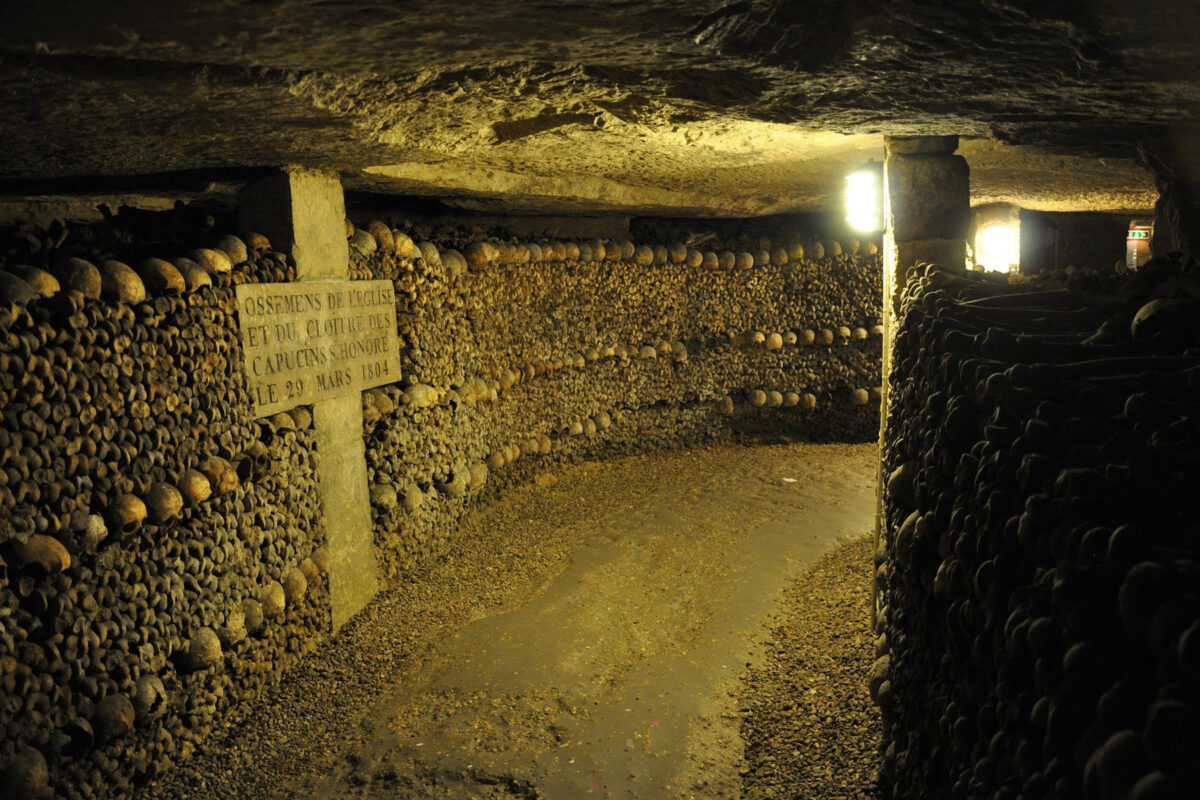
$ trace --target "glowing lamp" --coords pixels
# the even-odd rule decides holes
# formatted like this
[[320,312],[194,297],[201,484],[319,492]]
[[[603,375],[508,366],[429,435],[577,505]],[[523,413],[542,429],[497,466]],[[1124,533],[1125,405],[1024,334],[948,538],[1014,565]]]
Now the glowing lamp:
[[884,228],[883,211],[883,192],[882,165],[876,162],[871,162],[846,176],[845,202],[846,206],[846,221],[855,230],[866,233],[878,232]]
[[1015,270],[1020,260],[1020,225],[1009,222],[989,222],[979,229],[977,236],[976,263],[985,270],[1007,272]]

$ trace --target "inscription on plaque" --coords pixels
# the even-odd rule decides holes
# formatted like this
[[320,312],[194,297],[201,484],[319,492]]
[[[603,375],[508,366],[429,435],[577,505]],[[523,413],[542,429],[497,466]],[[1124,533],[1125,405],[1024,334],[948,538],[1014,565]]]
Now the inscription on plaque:
[[243,284],[236,287],[245,370],[257,418],[302,405],[360,391],[399,380],[399,356],[393,285],[389,280],[371,281],[319,281],[267,284]]

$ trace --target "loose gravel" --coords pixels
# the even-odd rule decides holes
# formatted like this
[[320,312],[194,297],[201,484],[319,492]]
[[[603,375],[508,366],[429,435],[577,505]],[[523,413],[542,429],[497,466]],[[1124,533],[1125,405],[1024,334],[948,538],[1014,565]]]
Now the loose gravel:
[[873,547],[870,535],[843,545],[825,555],[785,591],[783,622],[773,629],[763,664],[745,673],[742,700],[747,713],[741,730],[746,744],[745,800],[772,798],[802,798],[806,800],[870,800],[874,797],[882,731],[878,713],[868,695],[867,677],[874,656],[870,624],[870,581]]
[[[793,575],[824,550],[819,528],[859,529],[874,472],[874,445],[791,445],[766,447],[720,447],[577,466],[511,493],[468,519],[449,553],[376,601],[262,698],[212,734],[205,748],[167,780],[143,789],[140,798],[281,798],[347,797],[558,798],[545,788],[545,765],[583,729],[609,734],[615,726],[592,700],[620,692],[620,677],[659,657],[680,664],[703,658],[707,645],[689,628],[709,612],[704,594],[677,610],[666,585],[658,586],[662,603],[639,599],[663,621],[646,617],[638,628],[614,614],[612,642],[621,644],[620,631],[663,631],[661,621],[679,626],[679,638],[645,639],[645,632],[604,666],[608,672],[586,707],[575,708],[560,695],[535,696],[524,686],[473,692],[437,688],[436,675],[446,666],[446,644],[473,624],[489,624],[509,612],[528,612],[532,601],[555,597],[555,582],[577,575],[581,555],[616,545],[666,575],[674,562],[701,572],[678,577],[681,586],[716,586],[733,563],[745,562],[744,585],[722,602],[740,604],[739,592],[763,592],[753,577],[771,561],[769,547],[751,562],[739,555],[753,529],[786,537],[785,521],[794,519],[795,553],[809,553],[776,575]],[[819,639],[809,650],[777,631],[766,661],[739,680],[735,665],[696,718],[685,719],[675,764],[658,767],[679,789],[665,795],[649,786],[632,793],[613,784],[584,793],[594,797],[698,798],[763,797],[868,797],[876,732],[866,696],[869,545],[859,544],[851,556],[839,550],[803,581],[817,601],[789,589],[785,616],[794,624],[814,609],[821,621],[800,629]],[[477,753],[497,752],[497,769],[481,769],[481,760],[456,765],[421,753],[414,733],[438,733],[437,718],[456,714],[453,727]],[[601,763],[615,775],[644,740],[636,731]],[[635,598],[654,589],[634,579],[611,590]],[[770,618],[767,614],[748,633],[758,654]],[[655,530],[656,554],[647,560],[639,530]],[[647,732],[671,725],[668,717],[648,721]],[[611,574],[611,581],[639,571],[625,566]],[[799,654],[805,670],[781,659]],[[738,702],[752,712],[739,722]]]

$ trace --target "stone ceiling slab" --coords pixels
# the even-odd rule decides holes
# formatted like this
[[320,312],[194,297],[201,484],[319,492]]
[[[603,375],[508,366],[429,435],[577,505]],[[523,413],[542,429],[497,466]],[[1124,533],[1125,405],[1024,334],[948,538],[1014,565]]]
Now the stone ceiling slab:
[[[1,122],[0,189],[16,194],[102,178],[245,169],[297,162],[339,170],[352,188],[432,194],[460,203],[519,210],[735,215],[827,208],[840,190],[838,173],[869,149],[864,142],[879,135],[953,133],[979,140],[972,160],[978,195],[1042,208],[1142,208],[1154,198],[1148,177],[1133,162],[1138,146],[1200,115],[1200,5],[1176,0],[1136,9],[1112,0],[1083,3],[977,0],[948,7],[906,0],[746,0],[739,2],[648,0],[637,4],[579,0],[570,3],[325,0],[89,3],[65,0],[12,8],[0,36],[0,101],[10,112]],[[816,134],[847,136],[836,146]]]

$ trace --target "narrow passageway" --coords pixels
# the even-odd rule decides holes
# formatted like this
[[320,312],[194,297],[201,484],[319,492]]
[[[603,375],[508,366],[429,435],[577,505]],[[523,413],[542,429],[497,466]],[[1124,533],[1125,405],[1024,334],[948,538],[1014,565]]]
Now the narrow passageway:
[[[790,445],[750,448],[729,446],[574,467],[552,486],[526,486],[473,516],[451,556],[402,590],[385,594],[322,653],[313,655],[240,727],[234,726],[157,796],[536,798],[727,798],[740,796],[746,768],[742,730],[745,670],[759,666],[787,584],[838,543],[869,533],[874,507],[874,445]],[[866,637],[868,620],[848,619],[845,626]],[[864,588],[870,576],[870,561],[854,567]]]

